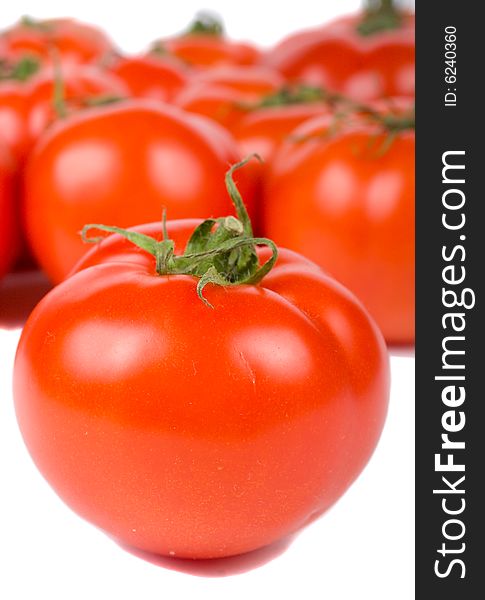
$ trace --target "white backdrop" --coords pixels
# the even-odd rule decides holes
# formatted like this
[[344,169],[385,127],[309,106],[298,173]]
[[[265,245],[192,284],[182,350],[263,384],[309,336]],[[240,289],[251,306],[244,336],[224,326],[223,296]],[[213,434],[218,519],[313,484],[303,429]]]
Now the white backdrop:
[[[185,28],[196,12],[206,9],[223,16],[228,33],[235,38],[250,39],[262,45],[272,44],[288,33],[299,28],[314,26],[338,15],[355,10],[360,6],[359,0],[296,0],[292,2],[253,0],[139,0],[132,1],[94,0],[2,0],[0,4],[0,28],[16,21],[21,14],[35,17],[72,16],[107,28],[111,36],[124,49],[131,52],[142,50],[149,42],[159,37],[172,34]],[[400,4],[404,6],[414,6],[413,0],[401,0]]]
[[[282,545],[240,558],[198,563],[161,559],[155,562],[132,555],[100,532],[80,519],[63,505],[35,469],[24,447],[15,422],[11,393],[11,376],[14,353],[20,330],[11,320],[7,330],[1,323],[2,305],[12,278],[0,286],[0,598],[7,600],[93,600],[122,599],[163,600],[192,599],[203,600],[264,598],[319,600],[408,600],[414,597],[414,361],[411,351],[395,352],[391,359],[393,382],[389,417],[379,446],[365,472],[333,509],[301,533],[286,547]],[[7,26],[24,13],[35,17],[72,16],[106,27],[115,41],[126,51],[140,51],[152,40],[184,28],[196,11],[206,7],[223,15],[229,33],[236,38],[251,39],[263,45],[272,43],[294,29],[315,25],[337,14],[356,9],[359,3],[354,0],[327,1],[301,0],[292,3],[252,1],[240,2],[178,0],[174,2],[139,0],[135,2],[53,0],[9,2],[2,0],[0,7],[0,28]]]

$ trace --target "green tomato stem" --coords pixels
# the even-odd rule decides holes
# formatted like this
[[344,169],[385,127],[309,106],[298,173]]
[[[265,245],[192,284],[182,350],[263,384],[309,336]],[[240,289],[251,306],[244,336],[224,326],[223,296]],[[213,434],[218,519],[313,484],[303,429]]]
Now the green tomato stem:
[[368,36],[385,31],[399,29],[402,25],[402,14],[398,9],[393,0],[365,0],[364,16],[357,26],[357,32],[362,36]]
[[65,93],[64,79],[63,79],[61,63],[58,52],[56,48],[52,48],[51,53],[53,58],[54,78],[54,85],[52,102],[56,114],[58,118],[62,119],[66,118],[68,113],[66,104]]
[[221,20],[211,13],[205,12],[201,12],[196,15],[196,17],[184,33],[184,35],[204,35],[218,37],[222,37],[224,34],[224,28]]
[[4,60],[0,60],[0,81],[5,80],[10,80],[24,82],[31,78],[40,69],[40,64],[38,60],[29,56],[24,56],[22,59],[15,63],[10,63]]
[[[199,278],[197,289],[198,296],[207,306],[212,307],[202,293],[208,283],[224,286],[229,286],[259,283],[275,264],[278,256],[278,250],[274,242],[266,238],[254,238],[251,222],[242,198],[233,179],[234,171],[246,165],[251,158],[260,158],[256,155],[252,155],[231,167],[226,174],[226,187],[236,210],[237,217],[231,216],[205,220],[194,230],[182,255],[175,255],[174,242],[169,239],[166,226],[166,212],[163,211],[162,223],[163,241],[158,241],[151,237],[138,232],[101,224],[89,224],[84,226],[81,233],[83,241],[91,243],[99,243],[104,237],[91,237],[87,234],[94,229],[110,233],[117,233],[138,247],[155,257],[155,268],[158,275],[185,274]],[[260,266],[256,250],[256,245],[266,245],[272,250],[271,256],[264,264]]]

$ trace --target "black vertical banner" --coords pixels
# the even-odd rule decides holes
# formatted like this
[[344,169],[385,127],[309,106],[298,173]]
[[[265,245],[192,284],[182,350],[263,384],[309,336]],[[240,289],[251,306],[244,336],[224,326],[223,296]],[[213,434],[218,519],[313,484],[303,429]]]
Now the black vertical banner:
[[417,600],[430,598],[467,600],[481,597],[485,575],[484,559],[485,469],[485,397],[480,375],[485,373],[485,329],[482,309],[485,272],[485,221],[480,218],[485,209],[485,104],[481,95],[484,81],[485,31],[480,13],[481,3],[441,0],[437,2],[421,2],[417,8],[416,34],[417,64],[416,236],[417,248],[416,435],[416,596]]

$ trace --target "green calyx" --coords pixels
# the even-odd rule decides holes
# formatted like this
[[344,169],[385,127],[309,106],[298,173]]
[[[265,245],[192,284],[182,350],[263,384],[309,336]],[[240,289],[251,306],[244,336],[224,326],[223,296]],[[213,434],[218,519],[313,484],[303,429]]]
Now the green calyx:
[[328,95],[323,88],[305,85],[297,85],[299,86],[289,87],[285,86],[276,92],[266,96],[252,108],[265,108],[283,106],[306,103],[319,102],[326,101]]
[[155,42],[149,50],[150,55],[160,58],[169,56],[170,54],[167,50],[166,46],[161,42]]
[[339,115],[346,116],[353,113],[360,113],[365,115],[389,129],[398,130],[413,129],[415,125],[414,110],[401,116],[391,114],[387,115],[363,103],[355,101],[341,93],[328,90],[322,87],[301,84],[296,86],[286,86],[274,93],[266,96],[256,103],[250,105],[246,104],[242,105],[245,109],[252,110],[308,103],[322,103],[334,109]]
[[[58,119],[65,119],[69,114],[70,110],[69,101],[66,97],[66,93],[62,68],[62,64],[56,49],[52,49],[51,56],[52,56],[54,71],[54,82],[52,100],[52,104],[55,113]],[[124,97],[111,94],[100,94],[102,95],[80,97],[76,98],[77,107],[82,107],[89,108],[107,106],[123,101]]]
[[298,85],[291,87],[284,87],[275,93],[267,96],[257,103],[250,105],[241,105],[248,110],[254,110],[306,103],[322,103],[333,109],[337,120],[356,114],[361,114],[390,133],[397,133],[408,130],[415,129],[415,109],[399,114],[393,113],[392,110],[387,111],[377,110],[366,104],[352,100],[343,94],[320,87],[305,85]]
[[20,20],[20,25],[28,28],[35,29],[42,32],[47,33],[51,32],[53,29],[53,23],[46,20],[39,20],[32,17],[28,15],[23,15]]
[[115,95],[105,94],[104,95],[89,97],[85,98],[83,102],[86,107],[96,107],[114,105],[127,99],[123,97]]
[[222,22],[213,14],[205,12],[200,12],[184,33],[184,35],[205,35],[218,37],[222,37],[224,34],[224,28]]
[[277,91],[262,97],[263,98],[253,103],[245,102],[238,103],[239,107],[248,111],[302,104],[317,103],[323,103],[334,108],[343,104],[348,105],[353,101],[338,93],[332,92],[322,87],[314,86],[304,84],[290,85],[285,85]]
[[402,24],[402,13],[397,9],[393,0],[366,0],[365,4],[366,6],[363,18],[357,26],[357,32],[363,36],[369,36],[383,31],[399,29]]
[[415,111],[414,107],[407,111],[400,113],[393,113],[391,110],[387,112],[381,110],[377,110],[366,105],[356,103],[354,106],[354,110],[360,113],[376,124],[381,126],[386,131],[391,134],[397,134],[406,131],[415,129]]
[[371,136],[369,145],[369,149],[374,146],[374,157],[378,158],[386,154],[393,144],[396,138],[403,132],[415,130],[415,111],[414,107],[407,111],[399,113],[385,112],[378,111],[364,105],[360,105],[360,113],[364,115],[370,122],[375,124],[381,129],[384,134],[384,140],[375,148],[375,143],[377,139],[376,135]]
[[[156,271],[160,276],[180,274],[190,275],[198,278],[197,293],[200,299],[208,306],[213,308],[203,294],[204,287],[210,283],[226,287],[245,284],[257,284],[272,268],[277,260],[278,252],[276,245],[270,239],[253,237],[252,226],[242,198],[233,179],[233,172],[244,166],[254,157],[259,159],[258,155],[252,155],[228,169],[225,179],[227,190],[235,207],[237,216],[206,219],[193,232],[182,255],[175,255],[174,241],[168,238],[164,212],[163,219],[163,240],[159,241],[147,235],[113,226],[90,224],[83,227],[81,234],[84,242],[96,243],[101,241],[104,237],[88,237],[88,232],[93,229],[120,234],[132,243],[155,257]],[[266,262],[260,265],[256,250],[256,245],[266,245],[271,249],[272,255]]]
[[392,133],[398,133],[403,131],[414,130],[415,128],[415,110],[413,109],[401,115],[396,115],[390,114],[384,115],[380,115],[379,118],[380,121],[386,130]]
[[4,80],[9,81],[17,81],[24,82],[31,78],[34,74],[38,72],[40,65],[39,61],[34,58],[26,56],[14,63],[0,60],[0,81]]
[[68,113],[65,95],[65,89],[60,58],[56,48],[52,53],[54,72],[54,82],[52,102],[53,107],[56,114],[59,119],[63,119],[66,118]]
[[[223,25],[221,21],[217,17],[212,14],[204,12],[199,12],[191,24],[179,35],[183,38],[194,35],[199,36],[204,36],[218,38],[222,38],[225,33]],[[156,41],[151,47],[149,51],[152,55],[160,57],[166,57],[171,55],[171,53],[167,48],[163,41]]]

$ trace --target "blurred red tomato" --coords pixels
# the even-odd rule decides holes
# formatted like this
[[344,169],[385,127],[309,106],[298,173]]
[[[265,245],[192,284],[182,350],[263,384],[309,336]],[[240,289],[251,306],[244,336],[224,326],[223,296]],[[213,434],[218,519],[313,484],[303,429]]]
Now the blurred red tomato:
[[0,81],[0,142],[4,142],[11,150],[20,165],[25,159],[32,146],[49,124],[62,117],[62,111],[78,110],[91,104],[109,97],[127,97],[128,91],[124,84],[113,75],[106,73],[91,65],[64,65],[60,68],[46,67],[26,82]]
[[203,84],[211,84],[223,86],[231,89],[242,94],[246,94],[256,98],[273,93],[278,90],[285,84],[285,80],[279,72],[264,66],[244,66],[237,65],[229,66],[215,67],[195,74],[191,79],[191,83],[196,85]]
[[174,98],[174,103],[188,111],[210,117],[231,130],[253,105],[266,96],[277,92],[284,84],[284,80],[280,74],[273,70],[264,67],[252,66],[231,66],[229,67],[218,67],[204,71],[192,77],[187,86]]
[[300,32],[289,36],[268,53],[264,59],[264,63],[280,71],[289,79],[323,87],[341,92],[358,100],[369,100],[386,96],[414,95],[415,42],[414,37],[414,16],[402,14],[395,28],[375,31],[364,35],[358,32],[365,16],[361,14],[342,18],[316,29]]
[[28,122],[25,88],[27,84],[11,81],[0,81],[0,145],[7,146],[19,164],[23,160],[28,150],[30,138],[28,133],[27,120]]
[[[126,98],[129,94],[128,87],[114,75],[107,73],[92,65],[65,65],[57,75],[55,69],[51,68],[46,69],[38,76],[32,80],[26,93],[27,97],[28,121],[28,130],[31,140],[35,142],[38,137],[46,128],[51,123],[66,116],[70,111],[75,111],[114,99]],[[56,98],[57,91],[59,92],[60,98]],[[58,85],[59,90],[55,90]],[[61,113],[65,111],[65,116]]]
[[295,130],[293,139],[286,141],[274,158],[264,198],[264,234],[285,246],[302,253],[319,264],[360,298],[380,327],[387,341],[395,343],[408,343],[414,340],[414,166],[415,135],[413,130],[393,134],[383,133],[381,128],[358,119],[332,135],[328,133],[333,119],[321,117],[307,122]]
[[116,59],[108,69],[126,84],[131,96],[136,97],[152,98],[168,102],[186,83],[187,77],[182,68],[168,58],[159,57],[154,53],[150,55],[131,57],[121,57]]
[[183,89],[174,99],[174,104],[183,109],[189,112],[208,117],[222,125],[228,130],[232,130],[236,124],[246,113],[246,109],[243,103],[240,93],[230,88],[218,85],[210,84],[206,85],[203,84],[199,85],[190,85]]
[[[233,212],[224,184],[224,175],[228,164],[239,161],[238,147],[232,137],[214,122],[167,105],[141,100],[131,100],[116,106],[92,109],[55,124],[34,149],[27,167],[24,190],[24,216],[28,238],[38,260],[53,281],[62,280],[87,249],[78,233],[86,223],[115,223],[125,226],[161,218],[163,208],[167,209],[168,214],[177,218],[219,216]],[[243,172],[236,174],[251,211],[252,194]]]
[[224,33],[222,25],[219,21],[210,15],[203,14],[185,32],[177,36],[159,40],[153,46],[154,50],[163,54],[167,53],[177,57],[185,63],[194,67],[203,68],[224,65],[250,65],[258,62],[261,54],[254,46],[248,43],[231,41]]
[[281,143],[286,140],[297,126],[313,117],[330,114],[330,109],[327,104],[319,102],[292,104],[260,108],[246,113],[234,128],[233,133],[240,147],[243,157],[252,153],[258,153],[268,165]]
[[216,65],[236,64],[245,65],[255,64],[258,60],[260,55],[259,51],[253,46],[247,43],[229,41],[227,38],[211,37],[204,35],[188,35],[183,37],[166,40],[161,43],[163,48],[168,52],[176,56],[189,65],[200,67],[208,67]]
[[[232,131],[239,146],[241,155],[246,156],[255,153],[261,157],[262,162],[253,161],[245,167],[248,174],[254,181],[256,204],[257,210],[261,213],[264,200],[264,188],[266,184],[267,174],[274,155],[279,147],[291,134],[297,126],[310,118],[328,113],[329,109],[327,105],[320,103],[309,103],[262,108],[248,112],[234,124]],[[260,213],[256,223],[261,224]],[[258,228],[258,233],[262,233]]]
[[0,57],[12,59],[20,58],[26,55],[32,56],[44,61],[50,62],[56,57],[71,62],[91,62],[115,50],[112,43],[107,37],[106,34],[94,26],[85,24],[72,19],[60,19],[36,20],[29,17],[24,17],[15,25],[0,33]]

